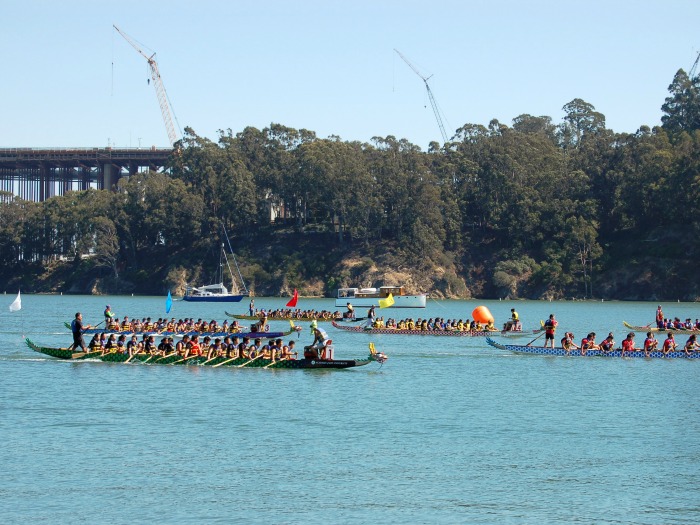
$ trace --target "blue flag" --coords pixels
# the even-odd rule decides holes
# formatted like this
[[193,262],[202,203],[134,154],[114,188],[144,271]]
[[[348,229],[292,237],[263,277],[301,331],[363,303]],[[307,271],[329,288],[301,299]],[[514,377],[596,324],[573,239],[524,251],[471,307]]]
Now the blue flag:
[[167,296],[165,308],[166,308],[166,314],[170,312],[172,305],[172,299],[170,291],[168,291],[168,296]]

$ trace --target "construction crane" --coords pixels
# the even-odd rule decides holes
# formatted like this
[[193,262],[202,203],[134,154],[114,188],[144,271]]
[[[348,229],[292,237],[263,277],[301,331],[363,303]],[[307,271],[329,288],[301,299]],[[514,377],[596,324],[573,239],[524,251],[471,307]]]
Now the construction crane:
[[438,125],[443,139],[443,143],[447,143],[448,139],[439,108],[427,80],[432,77],[432,75],[425,77],[403,54],[396,49],[394,50],[399,56],[424,82],[431,105]]
[[695,77],[698,64],[700,60],[700,52],[699,52],[690,70],[688,75],[691,80]]
[[177,137],[171,116],[170,105],[159,71],[157,63],[155,59],[155,52],[150,56],[145,53],[133,39],[123,32],[115,25],[113,25],[114,29],[140,54],[147,60],[161,111],[170,144],[173,146],[177,139]]

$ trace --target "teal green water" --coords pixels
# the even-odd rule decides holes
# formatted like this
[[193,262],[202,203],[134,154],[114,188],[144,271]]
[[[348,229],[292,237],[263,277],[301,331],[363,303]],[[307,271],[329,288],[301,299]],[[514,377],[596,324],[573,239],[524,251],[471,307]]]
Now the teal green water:
[[[23,310],[11,314],[7,308],[15,295],[0,296],[0,437],[0,517],[1,523],[389,523],[518,523],[695,524],[700,522],[699,361],[520,356],[488,347],[482,338],[379,336],[341,332],[328,326],[338,358],[365,357],[369,340],[390,357],[388,363],[355,369],[311,371],[212,368],[60,361],[31,352],[21,341],[25,334],[45,346],[66,346],[72,339],[62,325],[80,309],[88,322],[97,323],[107,302],[119,316],[164,316],[165,298],[58,296],[23,296]],[[622,320],[642,325],[652,321],[657,303],[515,302],[430,301],[427,310],[381,310],[381,314],[467,318],[477,304],[486,304],[501,324],[515,305],[528,329],[554,312],[562,330],[573,330],[578,339],[592,329],[600,338],[613,330],[619,342],[625,333]],[[194,305],[177,301],[170,315],[223,320],[225,309],[242,312],[248,305]],[[699,304],[662,303],[667,316],[700,318]],[[298,306],[333,309],[331,300],[301,300]],[[256,307],[281,307],[287,300],[256,298]],[[306,328],[298,341],[305,345],[313,339]]]

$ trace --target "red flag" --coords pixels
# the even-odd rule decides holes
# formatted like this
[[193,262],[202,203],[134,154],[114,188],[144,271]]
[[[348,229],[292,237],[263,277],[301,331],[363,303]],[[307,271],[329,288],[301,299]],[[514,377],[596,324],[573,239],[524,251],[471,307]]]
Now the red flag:
[[286,305],[287,307],[294,308],[296,307],[298,299],[298,294],[297,289],[294,289],[293,297],[291,299]]

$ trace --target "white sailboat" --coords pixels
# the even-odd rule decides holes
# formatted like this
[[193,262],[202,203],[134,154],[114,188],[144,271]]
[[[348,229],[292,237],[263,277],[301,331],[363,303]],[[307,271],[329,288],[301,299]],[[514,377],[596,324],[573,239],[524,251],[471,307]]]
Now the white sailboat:
[[[235,257],[231,250],[231,254],[241,285],[241,289],[237,286],[231,266],[223,243],[222,242],[218,276],[219,283],[196,287],[188,285],[182,300],[193,302],[240,302],[244,297],[248,297],[249,293],[241,274]],[[231,291],[223,284],[224,278],[224,261],[230,276],[231,274],[232,287]],[[228,236],[225,231],[227,242]]]

